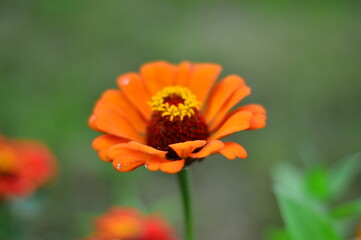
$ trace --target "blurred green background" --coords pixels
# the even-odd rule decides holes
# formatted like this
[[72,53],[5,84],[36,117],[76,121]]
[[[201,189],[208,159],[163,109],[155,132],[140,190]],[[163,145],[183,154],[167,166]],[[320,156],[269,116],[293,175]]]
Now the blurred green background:
[[[229,138],[240,143],[247,149],[249,156],[246,160],[229,161],[218,155],[192,166],[192,174],[198,239],[261,239],[265,228],[270,225],[281,225],[278,208],[271,187],[270,169],[282,159],[303,167],[302,157],[307,159],[306,164],[331,163],[343,156],[360,151],[361,87],[361,1],[271,1],[201,0],[195,1],[123,0],[94,1],[90,0],[33,0],[1,0],[0,8],[0,131],[7,136],[25,137],[44,140],[59,159],[59,173],[56,181],[37,197],[29,201],[40,202],[40,207],[23,221],[25,240],[48,239],[56,240],[81,238],[91,231],[91,219],[116,204],[132,205],[151,212],[155,211],[164,214],[177,229],[178,234],[182,235],[182,221],[176,176],[140,169],[130,173],[119,174],[108,163],[101,162],[89,144],[99,134],[89,129],[87,121],[95,102],[104,90],[116,87],[115,80],[120,73],[135,71],[145,62],[161,59],[177,63],[183,60],[220,63],[224,68],[222,76],[233,73],[243,76],[254,91],[242,104],[253,102],[263,104],[268,111],[268,124],[266,129],[239,133]],[[351,195],[360,195],[360,177]],[[309,154],[310,150],[319,153],[319,157]]]

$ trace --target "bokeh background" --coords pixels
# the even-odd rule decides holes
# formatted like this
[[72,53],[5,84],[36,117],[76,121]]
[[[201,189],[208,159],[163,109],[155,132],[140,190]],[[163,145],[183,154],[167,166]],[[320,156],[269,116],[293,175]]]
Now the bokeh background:
[[[361,143],[361,79],[361,1],[295,1],[179,0],[167,1],[109,0],[105,1],[73,0],[1,0],[0,8],[0,131],[7,136],[25,137],[43,140],[49,145],[59,161],[59,173],[57,179],[37,196],[18,206],[27,213],[23,220],[24,232],[27,240],[48,239],[80,239],[91,231],[91,219],[107,210],[110,206],[119,204],[140,207],[144,212],[160,212],[176,227],[178,234],[182,235],[182,217],[176,176],[158,172],[154,173],[142,168],[130,173],[119,174],[108,164],[100,161],[90,145],[97,133],[89,129],[86,123],[95,102],[104,90],[116,87],[115,80],[119,74],[136,70],[145,62],[162,59],[177,63],[183,60],[220,63],[224,68],[222,76],[233,73],[243,76],[252,89],[252,95],[241,103],[262,103],[268,109],[268,126],[264,129],[236,134],[230,138],[240,143],[248,150],[249,156],[246,160],[229,161],[220,156],[211,157],[201,163],[192,165],[193,188],[196,211],[196,227],[198,239],[261,239],[268,225],[282,226],[279,212],[272,190],[270,171],[279,161],[288,161],[298,166],[310,164],[330,164],[343,156],[359,151]],[[360,177],[351,195],[360,194]]]

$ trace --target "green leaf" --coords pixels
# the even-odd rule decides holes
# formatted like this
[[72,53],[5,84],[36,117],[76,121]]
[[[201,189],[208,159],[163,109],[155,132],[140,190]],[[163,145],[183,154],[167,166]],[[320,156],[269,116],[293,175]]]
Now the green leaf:
[[305,181],[305,185],[307,192],[308,193],[314,198],[320,200],[325,200],[329,199],[330,195],[329,178],[328,173],[325,169],[321,167],[317,167],[317,168],[310,169],[306,174]]
[[272,172],[272,177],[275,183],[290,191],[291,191],[295,194],[300,196],[304,196],[305,194],[305,190],[303,182],[303,176],[301,172],[297,169],[287,163],[281,163],[274,168]]
[[346,203],[336,207],[331,210],[330,215],[335,218],[339,218],[356,217],[356,216],[361,217],[361,199],[359,199],[357,200],[352,202]]
[[266,232],[266,240],[292,240],[289,235],[287,231],[284,229],[279,229],[274,227],[270,227]]
[[340,240],[340,238],[336,232],[334,227],[332,226],[331,221],[324,212],[317,208],[309,202],[304,200],[289,192],[285,189],[277,185],[275,188],[276,197],[281,210],[282,216],[292,240]]
[[352,182],[358,174],[360,172],[361,168],[360,153],[358,153],[351,156],[345,158],[336,163],[334,167],[330,170],[330,187],[331,195],[333,198],[337,198],[341,196],[347,189]]

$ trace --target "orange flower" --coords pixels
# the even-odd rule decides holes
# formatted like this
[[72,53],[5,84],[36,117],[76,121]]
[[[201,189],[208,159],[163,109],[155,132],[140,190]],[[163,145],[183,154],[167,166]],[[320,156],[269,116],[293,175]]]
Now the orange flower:
[[0,135],[0,199],[7,198],[13,196],[25,197],[29,195],[37,188],[43,185],[53,177],[55,173],[55,160],[47,148],[42,144],[37,142],[26,140],[13,140],[2,138]]
[[157,216],[144,216],[139,213],[136,209],[130,208],[125,208],[117,207],[110,210],[104,215],[100,217],[95,220],[95,226],[94,237],[86,239],[89,240],[160,240],[173,240],[177,239],[172,236],[173,232],[166,222],[161,218]]
[[131,171],[140,166],[144,165],[151,171],[159,170],[169,173],[179,172],[183,167],[214,153],[220,153],[229,159],[246,158],[247,154],[242,146],[234,142],[223,142],[219,140],[238,131],[264,128],[266,119],[265,110],[261,105],[249,104],[231,111],[236,104],[252,92],[242,78],[236,75],[230,75],[226,77],[213,87],[214,83],[221,72],[221,66],[216,64],[183,62],[179,65],[175,65],[162,61],[148,63],[142,66],[139,73],[129,73],[119,76],[117,81],[119,89],[106,90],[98,101],[89,120],[89,124],[92,128],[105,134],[98,137],[92,142],[95,150],[99,151],[99,155],[102,160],[111,162],[116,170],[123,172]]

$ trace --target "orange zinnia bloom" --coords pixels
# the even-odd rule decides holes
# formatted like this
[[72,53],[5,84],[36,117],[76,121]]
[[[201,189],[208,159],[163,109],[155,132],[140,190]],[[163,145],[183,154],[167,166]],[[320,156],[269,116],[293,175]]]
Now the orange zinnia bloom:
[[157,216],[150,215],[146,216],[141,215],[136,209],[130,208],[115,207],[102,216],[97,218],[95,221],[95,226],[94,237],[85,239],[88,240],[115,240],[113,239],[122,240],[177,240],[173,235],[173,231],[163,219]]
[[214,83],[221,72],[221,66],[217,64],[183,62],[177,66],[163,61],[147,63],[142,66],[139,73],[129,73],[119,76],[117,81],[119,89],[106,90],[98,101],[89,120],[89,124],[92,128],[105,134],[98,137],[92,142],[95,150],[99,151],[99,155],[102,160],[111,162],[116,170],[123,172],[127,172],[144,165],[150,170],[154,171],[159,170],[169,173],[179,172],[183,167],[214,153],[220,153],[229,159],[246,158],[247,154],[242,146],[234,142],[221,142],[220,139],[238,131],[264,128],[266,119],[265,110],[261,105],[249,104],[231,111],[236,104],[252,92],[242,78],[236,75],[230,75],[226,77],[213,87]]
[[29,195],[37,188],[43,185],[53,177],[55,173],[55,162],[54,158],[47,148],[41,143],[28,140],[21,140],[5,139],[0,136],[0,200],[6,198],[15,196],[20,197],[25,197]]

